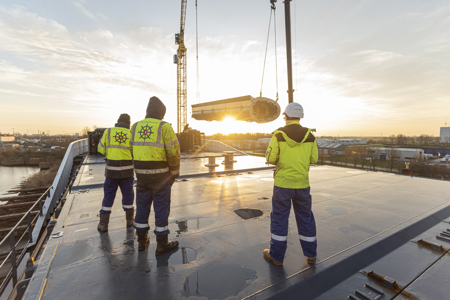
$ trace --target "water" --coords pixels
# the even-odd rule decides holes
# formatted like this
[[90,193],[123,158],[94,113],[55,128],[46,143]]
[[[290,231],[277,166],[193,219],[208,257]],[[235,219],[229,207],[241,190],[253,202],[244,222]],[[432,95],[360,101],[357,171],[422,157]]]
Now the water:
[[222,264],[217,265],[209,265],[195,272],[186,278],[184,285],[184,296],[188,297],[193,296],[205,297],[208,299],[227,299],[240,293],[249,283],[257,278],[257,274],[254,270],[241,266]]
[[0,166],[0,196],[7,194],[8,190],[16,188],[21,182],[39,171],[39,167],[25,166],[27,167],[12,167]]
[[234,211],[237,215],[246,220],[247,219],[259,217],[263,215],[263,213],[261,210],[253,209],[238,209]]

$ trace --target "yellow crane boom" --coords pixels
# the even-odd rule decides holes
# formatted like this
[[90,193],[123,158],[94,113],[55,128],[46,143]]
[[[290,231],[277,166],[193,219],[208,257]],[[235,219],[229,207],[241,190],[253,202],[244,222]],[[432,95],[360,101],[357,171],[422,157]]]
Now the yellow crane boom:
[[187,123],[187,92],[186,59],[186,48],[184,42],[184,34],[186,14],[186,10],[187,0],[181,0],[181,13],[180,28],[180,32],[175,35],[175,41],[178,46],[177,53],[173,62],[177,64],[177,133],[181,133],[186,125]]

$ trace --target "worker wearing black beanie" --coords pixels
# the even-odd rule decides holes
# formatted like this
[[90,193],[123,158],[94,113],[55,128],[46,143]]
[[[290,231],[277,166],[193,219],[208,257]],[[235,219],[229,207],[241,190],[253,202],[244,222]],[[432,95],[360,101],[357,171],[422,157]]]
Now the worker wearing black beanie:
[[134,191],[133,187],[134,179],[134,168],[130,145],[131,136],[130,125],[131,122],[129,114],[121,114],[116,123],[114,128],[106,129],[98,146],[98,151],[106,156],[105,178],[104,189],[104,197],[102,203],[102,207],[100,211],[100,221],[98,227],[99,231],[104,232],[108,230],[109,219],[118,187],[120,187],[122,196],[122,207],[126,215],[126,227],[132,227],[134,219]]
[[122,127],[130,129],[131,121],[131,119],[129,115],[125,113],[123,114],[121,114],[115,125],[115,127]]

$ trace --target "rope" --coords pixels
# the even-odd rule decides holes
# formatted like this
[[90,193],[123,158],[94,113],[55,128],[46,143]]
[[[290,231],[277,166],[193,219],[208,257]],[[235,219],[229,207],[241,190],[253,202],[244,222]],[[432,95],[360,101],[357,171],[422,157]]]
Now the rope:
[[266,46],[264,60],[262,76],[262,79],[260,93],[260,100],[262,96],[262,91],[264,78],[265,68],[267,55],[268,45],[269,38],[270,34],[270,30],[272,17],[272,9],[271,9],[269,21],[268,33],[267,35]]
[[295,83],[294,90],[296,90],[298,86],[298,69],[297,50],[297,11],[296,2],[298,1],[294,1],[294,57],[295,65],[294,63],[295,69],[294,75],[295,77]]
[[268,32],[267,36],[265,53],[264,60],[261,85],[260,96],[260,100],[262,97],[262,91],[264,79],[265,72],[265,68],[267,56],[269,39],[270,35],[270,31],[272,19],[272,11],[274,16],[274,21],[275,41],[275,58],[276,78],[276,103],[278,100],[278,81],[277,60],[277,46],[276,39],[277,41],[276,34],[276,16],[275,12],[276,12],[275,4],[273,3],[272,3],[270,16],[269,21]]
[[276,77],[276,101],[277,103],[279,98],[278,95],[278,79],[277,62],[277,45],[276,26],[276,19],[275,8],[273,9],[274,15],[274,20],[275,44],[275,59]]
[[196,0],[195,4],[196,10],[196,70],[196,84],[197,94],[196,92],[197,99],[197,103],[200,103],[200,98],[199,79],[199,68],[198,49],[198,11],[197,0]]

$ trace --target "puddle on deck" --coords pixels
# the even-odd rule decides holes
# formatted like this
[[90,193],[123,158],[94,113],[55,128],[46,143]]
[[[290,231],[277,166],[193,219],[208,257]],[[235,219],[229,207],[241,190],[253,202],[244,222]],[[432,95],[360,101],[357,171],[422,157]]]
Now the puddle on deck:
[[196,259],[197,254],[196,251],[190,248],[184,247],[180,247],[176,252],[170,253],[165,254],[160,256],[156,256],[157,266],[158,267],[169,267],[184,264],[188,264]]
[[195,218],[193,219],[187,220],[175,221],[175,224],[169,224],[170,229],[171,231],[175,231],[177,233],[177,237],[179,237],[181,233],[202,229],[211,225],[214,223],[214,220],[207,218]]
[[240,266],[221,264],[217,265],[210,265],[195,272],[186,278],[184,285],[184,293],[186,297],[195,295],[196,296],[206,297],[208,299],[225,299],[231,296],[236,296],[252,281],[257,278],[256,271]]
[[263,215],[263,213],[261,210],[253,209],[238,209],[233,211],[242,218],[246,220],[247,219],[249,219],[259,217]]

